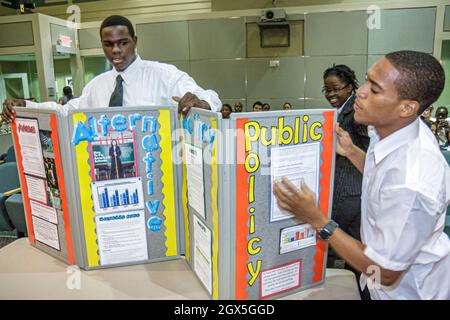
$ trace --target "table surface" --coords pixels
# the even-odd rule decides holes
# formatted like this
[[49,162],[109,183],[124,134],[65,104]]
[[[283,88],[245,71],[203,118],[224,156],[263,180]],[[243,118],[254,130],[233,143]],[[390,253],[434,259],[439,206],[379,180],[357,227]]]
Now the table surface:
[[[88,271],[76,271],[64,263],[31,246],[27,238],[21,238],[0,249],[0,299],[148,299],[162,299],[166,300],[179,299],[209,299],[209,295],[188,265],[183,259],[155,263]],[[347,270],[339,269],[326,269],[326,280],[323,285],[280,298],[291,300],[316,299],[360,299],[354,274]]]

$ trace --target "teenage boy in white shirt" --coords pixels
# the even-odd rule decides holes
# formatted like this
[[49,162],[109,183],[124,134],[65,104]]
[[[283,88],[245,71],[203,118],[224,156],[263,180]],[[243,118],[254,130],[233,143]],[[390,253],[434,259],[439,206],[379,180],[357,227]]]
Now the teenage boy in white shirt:
[[446,210],[450,200],[450,169],[439,149],[435,139],[428,127],[417,117],[438,98],[444,88],[445,76],[441,64],[429,54],[411,51],[401,51],[388,54],[369,69],[366,83],[357,90],[354,107],[356,121],[374,127],[376,134],[372,136],[367,155],[353,144],[348,134],[337,125],[336,130],[338,139],[337,152],[349,158],[363,174],[361,232],[361,241],[356,240],[344,232],[316,206],[314,196],[303,181],[299,190],[291,182],[284,178],[274,184],[274,192],[280,208],[291,212],[301,220],[314,226],[322,240],[328,240],[334,251],[348,263],[363,274],[360,280],[363,288],[367,283],[372,299],[450,299],[450,240],[444,232]]
[[81,96],[71,100],[66,105],[60,105],[54,102],[36,103],[18,99],[6,100],[3,104],[2,120],[7,123],[11,121],[14,116],[14,106],[28,106],[59,110],[64,113],[71,109],[79,109],[97,107],[120,106],[148,106],[152,105],[161,106],[173,105],[177,103],[179,112],[186,114],[193,107],[208,109],[219,112],[222,104],[216,92],[212,90],[205,90],[198,86],[194,80],[186,73],[169,64],[142,60],[136,53],[137,37],[130,21],[122,16],[110,16],[103,21],[100,30],[100,35],[102,46],[105,56],[112,65],[113,69],[97,76],[86,85]]

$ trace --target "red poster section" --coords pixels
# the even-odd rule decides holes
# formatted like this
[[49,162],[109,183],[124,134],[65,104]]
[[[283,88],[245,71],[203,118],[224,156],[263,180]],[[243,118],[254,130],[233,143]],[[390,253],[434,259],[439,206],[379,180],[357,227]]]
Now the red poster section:
[[[64,223],[65,236],[66,240],[68,257],[68,263],[73,264],[75,263],[74,259],[72,238],[71,231],[68,205],[65,185],[63,173],[59,140],[57,125],[56,115],[50,115],[51,138],[53,142],[56,169],[59,185],[60,196],[62,204],[62,215]],[[12,122],[12,132],[14,139],[14,143],[17,155],[17,164],[22,187],[22,191],[24,202],[24,206],[28,229],[28,235],[31,243],[35,244],[36,240],[35,238],[32,218],[31,214],[29,194],[24,171],[22,154],[17,132],[17,125],[15,121]]]
[[[323,149],[321,156],[322,163],[320,169],[320,173],[321,177],[320,182],[320,208],[322,213],[328,217],[330,191],[331,177],[331,170],[333,151],[334,129],[333,127],[334,123],[334,111],[328,111],[323,113],[324,117],[324,121],[323,128],[324,136],[322,140]],[[313,270],[314,275],[312,280],[314,284],[323,280],[323,272],[326,247],[327,242],[317,239],[316,248],[316,253],[314,257],[315,263]]]

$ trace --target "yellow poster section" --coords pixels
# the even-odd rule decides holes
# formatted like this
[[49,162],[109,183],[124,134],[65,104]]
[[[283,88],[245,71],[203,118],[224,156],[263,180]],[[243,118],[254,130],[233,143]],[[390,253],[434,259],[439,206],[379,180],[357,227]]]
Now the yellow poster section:
[[[88,263],[88,267],[95,267],[99,265],[99,260],[97,240],[97,236],[95,230],[95,223],[93,206],[92,193],[90,185],[92,181],[90,174],[91,169],[89,165],[89,154],[87,150],[88,145],[88,141],[81,141],[76,147],[76,155],[78,171],[80,196],[83,218],[84,230]],[[78,121],[85,122],[87,118],[84,113],[75,113],[73,116],[73,123],[75,128]]]
[[[219,249],[218,242],[219,233],[218,208],[218,172],[217,149],[217,142],[218,138],[216,134],[216,138],[214,139],[211,158],[212,158],[212,186],[211,190],[212,208],[213,230],[213,248],[212,252],[213,282],[213,293],[212,297],[216,300],[219,299],[219,283],[218,260]],[[217,121],[215,118],[211,118],[211,128],[217,132]]]
[[161,153],[160,155],[162,164],[161,165],[163,187],[162,192],[164,197],[163,202],[165,219],[164,224],[166,228],[165,234],[166,238],[166,248],[167,246],[166,256],[173,256],[177,255],[177,234],[176,227],[174,190],[173,173],[172,148],[171,141],[171,135],[172,135],[170,123],[171,123],[170,110],[160,110],[160,114],[158,118],[159,128],[159,134],[161,138],[160,143]]
[[[181,141],[183,150],[182,155],[182,173],[183,177],[182,182],[182,207],[184,220],[185,236],[185,258],[188,263],[190,260],[190,243],[189,220],[188,204],[187,193],[187,173],[186,169],[185,146],[185,142],[184,129],[181,129]],[[184,116],[180,119],[183,120]]]

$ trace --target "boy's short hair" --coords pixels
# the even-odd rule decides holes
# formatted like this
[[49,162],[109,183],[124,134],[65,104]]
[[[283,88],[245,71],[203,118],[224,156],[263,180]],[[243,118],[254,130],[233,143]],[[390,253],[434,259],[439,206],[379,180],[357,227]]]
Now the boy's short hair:
[[121,26],[126,26],[128,29],[129,35],[133,38],[135,37],[135,33],[134,28],[131,22],[126,18],[122,16],[118,15],[114,15],[107,17],[102,23],[100,29],[100,35],[101,37],[102,30],[107,27],[120,25]]
[[400,99],[404,99],[416,101],[420,104],[418,114],[422,113],[434,102],[438,99],[444,88],[445,80],[445,73],[439,61],[429,54],[420,52],[406,50],[389,53],[384,57],[397,69],[400,74],[394,83]]

